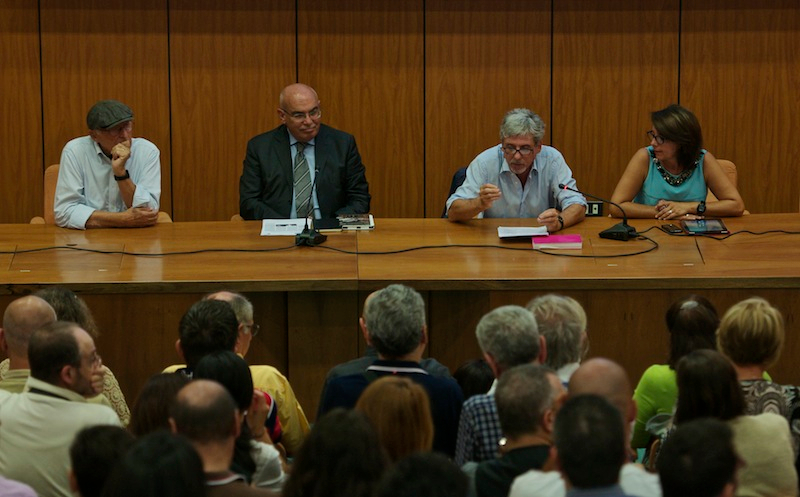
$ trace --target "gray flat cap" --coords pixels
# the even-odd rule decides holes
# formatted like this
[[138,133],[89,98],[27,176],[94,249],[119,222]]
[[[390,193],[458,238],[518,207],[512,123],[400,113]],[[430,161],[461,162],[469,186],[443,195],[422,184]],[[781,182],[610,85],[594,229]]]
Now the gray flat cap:
[[102,100],[93,105],[87,115],[87,125],[90,130],[105,130],[124,122],[133,120],[133,114],[130,108],[121,102],[114,100]]

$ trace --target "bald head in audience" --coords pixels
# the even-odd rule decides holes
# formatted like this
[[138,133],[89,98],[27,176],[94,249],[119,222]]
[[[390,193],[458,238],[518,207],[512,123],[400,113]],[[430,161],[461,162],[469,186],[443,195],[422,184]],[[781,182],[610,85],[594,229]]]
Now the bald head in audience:
[[224,387],[215,381],[205,380],[193,380],[179,391],[170,413],[170,422],[173,432],[186,436],[193,444],[201,457],[206,472],[227,471],[233,458],[235,440],[239,433],[240,425],[240,414],[232,397]]
[[617,408],[622,414],[625,421],[626,441],[630,434],[630,423],[636,418],[636,404],[632,397],[633,393],[632,386],[626,371],[618,364],[611,360],[604,358],[593,358],[583,363],[571,377],[569,387],[569,396],[572,397],[583,394],[593,394],[604,398]]
[[0,346],[10,360],[9,369],[29,369],[28,354],[28,345],[33,332],[57,320],[55,310],[44,300],[35,296],[25,296],[10,303],[6,309],[3,318],[3,326],[0,330]]

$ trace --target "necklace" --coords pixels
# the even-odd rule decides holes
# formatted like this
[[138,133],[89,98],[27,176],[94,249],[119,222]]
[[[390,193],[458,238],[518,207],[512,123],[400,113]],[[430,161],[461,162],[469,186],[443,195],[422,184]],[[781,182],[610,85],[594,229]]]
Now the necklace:
[[678,186],[685,182],[694,172],[700,160],[695,161],[691,168],[686,169],[676,176],[668,172],[661,164],[659,160],[654,158],[653,161],[658,171],[666,182],[672,186]]

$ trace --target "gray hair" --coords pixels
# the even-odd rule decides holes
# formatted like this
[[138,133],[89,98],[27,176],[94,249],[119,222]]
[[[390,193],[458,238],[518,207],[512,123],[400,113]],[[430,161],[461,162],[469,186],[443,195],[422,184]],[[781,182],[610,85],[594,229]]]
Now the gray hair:
[[390,359],[400,357],[413,351],[421,342],[423,329],[426,325],[424,301],[419,293],[411,287],[398,284],[394,284],[374,293],[372,298],[368,299],[364,311],[364,317],[370,338],[378,353]]
[[528,135],[532,136],[536,144],[541,143],[545,133],[545,125],[542,119],[535,113],[529,109],[521,108],[516,108],[506,113],[500,127],[500,137],[501,141],[507,138]]
[[584,350],[582,346],[582,337],[586,329],[587,321],[586,313],[580,304],[573,298],[554,294],[549,294],[532,299],[526,307],[534,316],[539,327],[539,333],[545,337],[547,349],[546,365],[554,369],[558,369],[568,364],[581,361]]
[[532,313],[523,307],[512,305],[508,305],[497,308],[483,316],[476,327],[476,335],[479,345],[483,352],[491,355],[499,366],[503,369],[533,362],[540,354],[540,337],[537,324]]
[[505,372],[498,381],[495,396],[499,421],[504,435],[514,438],[536,432],[542,424],[543,418],[547,410],[552,408],[556,398],[556,391],[553,387],[548,376],[556,373],[549,368],[541,365],[525,364],[511,369]]

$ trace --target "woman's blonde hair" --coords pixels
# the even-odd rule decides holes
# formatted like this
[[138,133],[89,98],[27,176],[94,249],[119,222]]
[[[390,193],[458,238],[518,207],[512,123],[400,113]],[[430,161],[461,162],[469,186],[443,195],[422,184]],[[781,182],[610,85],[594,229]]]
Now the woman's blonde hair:
[[407,378],[399,376],[385,376],[372,382],[361,395],[354,409],[364,413],[374,426],[382,444],[393,463],[414,452],[431,450],[433,441],[434,430],[428,394],[423,387]]
[[774,365],[779,359],[784,343],[785,331],[783,318],[779,310],[772,306],[765,299],[758,297],[753,297],[740,302],[731,307],[722,318],[717,334],[717,339],[719,350],[737,365],[758,365],[768,368]]

